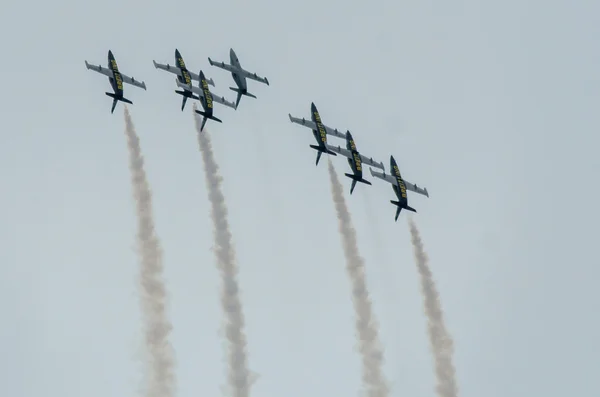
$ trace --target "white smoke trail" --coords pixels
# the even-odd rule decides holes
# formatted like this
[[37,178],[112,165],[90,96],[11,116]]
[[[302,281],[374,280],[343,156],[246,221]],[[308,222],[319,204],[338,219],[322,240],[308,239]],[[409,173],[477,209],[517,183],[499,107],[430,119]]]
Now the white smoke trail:
[[130,158],[129,165],[138,221],[138,231],[137,235],[141,268],[140,269],[140,282],[142,286],[142,296],[141,303],[145,326],[145,343],[151,358],[150,373],[147,377],[145,397],[174,397],[175,378],[173,370],[174,364],[174,353],[168,337],[173,327],[166,316],[166,290],[162,276],[163,271],[162,252],[159,240],[155,233],[155,229],[152,209],[152,195],[144,168],[144,159],[141,153],[140,144],[127,107],[125,105],[125,130]]
[[[244,332],[245,321],[240,300],[237,278],[238,272],[228,219],[228,212],[221,187],[222,179],[214,155],[210,138],[206,130],[200,131],[201,120],[198,114],[194,113],[195,124],[198,136],[198,141],[204,165],[205,177],[212,209],[211,214],[214,228],[215,252],[223,284],[221,300],[222,307],[227,316],[226,334],[230,344],[230,349],[228,358],[229,376],[229,385],[233,391],[235,397],[248,397],[251,380],[247,362],[246,339]],[[198,108],[194,103],[193,111]]]
[[371,301],[367,290],[365,274],[364,261],[358,250],[356,234],[343,194],[343,188],[331,161],[328,158],[328,165],[332,194],[339,224],[339,231],[342,239],[348,274],[351,280],[353,292],[353,300],[356,317],[356,326],[359,348],[362,358],[362,377],[364,385],[368,387],[368,397],[387,397],[389,390],[382,371],[383,361],[383,354],[378,337],[378,325],[374,317]]
[[439,293],[433,280],[432,273],[428,263],[428,257],[424,250],[423,244],[417,227],[412,218],[409,218],[409,224],[414,253],[421,280],[422,293],[424,298],[424,308],[428,321],[428,328],[431,347],[434,354],[436,379],[437,382],[436,391],[439,397],[457,397],[458,393],[458,389],[455,377],[455,369],[453,363],[453,341],[446,328],[443,313],[441,306]]

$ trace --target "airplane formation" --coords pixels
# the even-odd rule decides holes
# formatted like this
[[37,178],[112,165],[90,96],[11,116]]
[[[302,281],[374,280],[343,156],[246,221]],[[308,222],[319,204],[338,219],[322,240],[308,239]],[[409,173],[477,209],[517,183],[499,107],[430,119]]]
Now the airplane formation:
[[[290,121],[311,129],[317,144],[308,146],[317,151],[316,163],[317,167],[323,153],[335,156],[339,154],[346,157],[352,172],[344,175],[352,180],[350,191],[352,195],[357,182],[372,185],[370,181],[363,178],[363,164],[369,165],[370,175],[391,184],[397,200],[389,200],[396,207],[395,222],[403,209],[417,213],[416,210],[408,205],[407,191],[430,197],[426,188],[422,188],[405,180],[401,175],[399,168],[392,154],[390,158],[390,173],[386,174],[384,164],[363,155],[358,151],[352,134],[348,131],[344,134],[333,128],[327,126],[322,122],[321,117],[314,103],[311,103],[311,120],[295,117],[288,113]],[[210,65],[230,72],[237,86],[229,89],[237,93],[236,103],[228,101],[224,97],[216,95],[209,89],[209,85],[215,87],[214,81],[206,77],[201,69],[197,75],[188,69],[180,53],[176,48],[174,65],[157,63],[153,60],[155,68],[175,74],[176,85],[183,90],[174,90],[183,97],[181,109],[183,112],[188,98],[200,101],[203,110],[194,110],[203,117],[200,131],[202,131],[208,119],[223,123],[220,119],[214,116],[213,106],[215,102],[237,110],[242,96],[258,98],[248,91],[247,78],[268,85],[268,79],[243,69],[234,49],[230,49],[230,64],[220,61],[214,61],[208,57]],[[85,61],[86,68],[107,76],[114,92],[104,93],[113,99],[111,113],[113,113],[118,101],[133,104],[131,100],[124,97],[124,83],[146,90],[146,86],[143,81],[139,81],[120,72],[113,54],[109,49],[108,54],[108,68],[93,65]],[[327,135],[345,139],[347,148],[332,145],[327,142]],[[376,171],[370,167],[379,168],[382,172]],[[194,81],[198,82],[197,86],[192,85]]]

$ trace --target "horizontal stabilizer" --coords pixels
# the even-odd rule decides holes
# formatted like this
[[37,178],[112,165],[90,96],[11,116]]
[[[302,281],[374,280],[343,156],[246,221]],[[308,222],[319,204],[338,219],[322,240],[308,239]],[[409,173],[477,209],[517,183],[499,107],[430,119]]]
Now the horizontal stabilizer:
[[106,95],[116,100],[122,101],[128,103],[128,104],[132,104],[134,103],[130,100],[126,98],[122,97],[117,97],[116,94],[107,92],[105,92]]
[[203,111],[197,110],[195,110],[195,112],[203,116],[203,119],[201,123],[200,131],[203,131],[205,125],[208,119],[209,119],[222,123],[222,121],[211,114],[209,114]]
[[416,213],[417,212],[414,208],[407,206],[409,205],[403,206],[401,206],[401,205],[398,201],[390,200],[391,203],[397,206],[397,208],[395,216],[395,220],[396,222],[398,218],[402,209],[407,209],[405,210],[411,211]]
[[308,145],[312,148],[320,152],[327,153],[334,156],[338,156],[336,155],[338,154],[328,149],[325,149],[319,146],[315,145]]
[[133,102],[128,99],[121,96],[120,97],[113,93],[107,92],[105,92],[106,95],[114,99],[113,100],[113,101],[111,109],[111,113],[113,113],[117,103],[119,101],[125,102],[129,104],[133,104]]
[[229,87],[231,90],[237,93],[236,104],[235,102],[236,111],[242,96],[247,96],[253,98],[258,98],[256,96],[250,93],[245,90],[245,91],[238,88],[233,87]]
[[219,119],[212,115],[210,115],[204,112],[199,110],[195,110],[195,112],[205,117],[206,118],[222,123],[222,120]]
[[407,205],[403,207],[398,201],[390,200],[390,202],[399,208],[403,208],[408,211],[417,212],[417,210]]
[[348,177],[353,180],[351,185],[350,194],[352,194],[357,182],[360,182],[365,184],[372,185],[371,182],[368,181],[362,178],[360,178],[353,174],[345,173],[344,175]]
[[229,87],[230,89],[231,90],[237,92],[239,94],[254,98],[256,99],[257,97],[254,95],[246,91],[246,92],[243,91],[238,88],[233,87]]
[[183,96],[191,98],[196,100],[200,100],[200,98],[192,93],[188,91],[183,91],[175,90],[176,93]]
[[358,181],[356,182],[361,182],[365,184],[372,185],[372,183],[367,180],[366,180],[363,178],[359,178],[355,175],[353,174],[345,173],[344,175],[352,179]]
[[327,149],[323,149],[322,147],[315,145],[310,145],[308,146],[316,150],[317,150],[316,166],[319,163],[322,153],[326,153],[330,154],[334,156],[337,156],[337,154]]

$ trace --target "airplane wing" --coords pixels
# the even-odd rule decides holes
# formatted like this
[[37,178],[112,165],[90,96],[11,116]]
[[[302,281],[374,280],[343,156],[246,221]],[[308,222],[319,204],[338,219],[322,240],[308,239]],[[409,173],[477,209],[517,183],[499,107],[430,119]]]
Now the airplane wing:
[[[176,66],[172,65],[167,65],[159,63],[153,60],[153,61],[155,68],[167,71],[182,77],[182,73],[180,68]],[[200,81],[200,76],[188,70],[191,79],[196,81]],[[215,88],[215,84],[212,78],[211,79],[207,79],[207,83]]]
[[[182,83],[177,79],[176,80],[177,85],[187,91],[190,91],[196,94],[200,97],[204,97],[204,93],[201,88],[196,86],[192,86]],[[213,101],[230,107],[236,109],[235,103],[227,101],[224,97],[217,96],[211,91],[213,97]]]
[[215,66],[230,72],[235,73],[242,76],[252,80],[258,81],[269,85],[269,82],[267,78],[258,76],[256,73],[253,73],[241,68],[236,67],[230,64],[225,63],[221,61],[214,61],[209,57],[208,59],[211,66]]
[[86,61],[85,60],[85,64],[87,68],[88,69],[100,73],[108,77],[113,77],[113,73],[110,69],[103,67],[99,65],[97,66],[90,64]]
[[428,192],[426,188],[421,188],[416,186],[411,183],[404,180],[405,186],[406,184],[406,189],[413,192],[424,195],[424,196],[429,197],[429,196]]
[[[200,81],[200,76],[197,74],[193,73],[193,72],[188,70],[188,72],[190,75],[191,79],[196,81]],[[212,78],[206,78],[206,75],[205,78],[208,84],[214,87],[215,87],[215,84]]]
[[182,88],[187,91],[192,92],[196,94],[200,97],[204,97],[204,93],[202,89],[200,89],[200,87],[188,85],[184,83],[180,82],[177,78],[175,80],[178,87]]
[[146,86],[144,82],[143,81],[139,81],[122,73],[121,74],[121,75],[123,82],[130,84],[143,89],[146,90]]
[[261,82],[269,86],[269,82],[267,78],[259,76],[255,73],[253,73],[243,69],[237,69],[237,73],[242,75],[247,78],[256,81]]
[[227,101],[224,97],[220,97],[211,92],[211,93],[213,96],[213,101],[224,105],[230,107],[234,109],[236,109],[236,107],[235,103]]
[[379,163],[373,160],[373,158],[368,158],[365,156],[361,154],[360,155],[360,156],[362,163],[371,166],[378,168],[382,170],[385,170],[384,166],[382,162],[379,162]]
[[332,151],[340,154],[348,158],[352,158],[352,152],[346,149],[339,146],[334,146],[327,143],[326,146],[328,149]]
[[[314,130],[317,128],[315,123],[313,121],[302,118],[302,119],[295,117],[290,114],[288,114],[289,117],[291,122],[301,125],[306,126],[306,127]],[[340,133],[338,130],[327,126],[323,124],[327,134],[341,138],[345,139],[345,134]]]
[[208,59],[211,66],[215,66],[224,70],[231,72],[239,72],[239,69],[229,64],[225,63],[221,61],[214,61],[209,57]]
[[153,63],[155,67],[155,68],[170,72],[177,75],[182,77],[181,70],[177,66],[171,65],[158,63],[154,60],[153,59]]
[[193,92],[193,93],[198,95],[198,97],[203,97],[205,92],[201,90],[200,87],[197,87],[193,85],[188,85],[184,83],[183,83],[176,78],[174,83],[177,83],[177,87],[182,88],[187,91]]
[[[333,151],[351,159],[353,158],[352,152],[340,146],[334,146],[327,143],[326,146],[329,150]],[[360,158],[362,163],[384,170],[384,166],[383,163],[378,163],[371,158],[368,158],[363,155],[359,153]]]
[[[382,173],[374,170],[370,168],[371,175],[378,178],[386,181],[392,184],[397,186],[396,178],[389,174]],[[430,197],[426,188],[420,188],[413,184],[403,179],[406,189],[413,192],[424,195],[427,197]]]
[[290,114],[288,114],[290,121],[297,124],[303,125],[314,130],[315,128],[316,130],[316,124],[310,120],[307,120],[303,118],[302,119],[295,117]]
[[375,171],[371,168],[369,168],[370,172],[373,177],[376,177],[385,181],[392,184],[397,186],[397,183],[396,178],[389,174],[384,173],[376,171]]

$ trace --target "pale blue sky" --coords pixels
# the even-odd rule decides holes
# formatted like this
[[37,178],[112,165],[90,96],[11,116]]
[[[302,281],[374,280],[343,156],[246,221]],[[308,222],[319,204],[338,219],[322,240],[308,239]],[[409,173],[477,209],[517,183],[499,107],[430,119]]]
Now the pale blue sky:
[[[84,61],[104,64],[111,48],[123,73],[145,81],[149,90],[126,87],[154,195],[157,229],[163,243],[180,397],[220,396],[225,374],[218,275],[212,251],[212,227],[190,105],[182,114],[173,75],[155,69],[151,60],[171,63],[177,47],[191,70],[202,70],[216,81],[215,93],[235,99],[229,73],[209,66],[207,57],[225,61],[232,46],[245,67],[269,78],[270,86],[249,82],[258,99],[243,98],[238,111],[219,106],[216,111],[224,124],[207,123],[222,171],[240,269],[240,282],[247,323],[250,368],[260,375],[251,392],[254,397],[356,396],[359,389],[359,356],[354,350],[354,316],[325,162],[315,167],[311,131],[291,123],[286,115],[307,116],[314,100],[326,125],[352,131],[360,152],[388,164],[393,153],[406,180],[427,187],[432,197],[410,196],[442,298],[448,326],[455,340],[458,383],[461,397],[599,396],[599,255],[594,246],[599,236],[600,54],[600,4],[596,1],[472,1],[364,2],[186,1],[150,7],[146,1],[96,1],[14,2],[3,6],[0,21],[4,81],[0,109],[4,125],[0,147],[0,242],[0,311],[5,315],[0,332],[0,395],[14,397],[89,397],[133,395],[140,381],[142,343],[136,280],[135,225],[121,102],[111,116],[108,79],[85,68]],[[433,396],[433,368],[405,212],[395,224],[391,186],[373,179],[373,186],[359,185],[348,200],[358,232],[385,350],[386,370],[394,396]],[[348,172],[348,164],[339,156],[333,159],[338,170]]]

